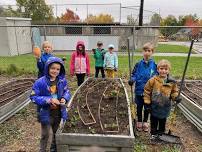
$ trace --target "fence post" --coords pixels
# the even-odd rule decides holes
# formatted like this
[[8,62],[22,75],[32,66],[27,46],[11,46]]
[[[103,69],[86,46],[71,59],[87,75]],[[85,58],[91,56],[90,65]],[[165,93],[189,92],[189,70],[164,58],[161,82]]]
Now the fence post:
[[121,18],[122,10],[121,12],[122,6],[120,2],[120,16],[119,21],[121,25]]

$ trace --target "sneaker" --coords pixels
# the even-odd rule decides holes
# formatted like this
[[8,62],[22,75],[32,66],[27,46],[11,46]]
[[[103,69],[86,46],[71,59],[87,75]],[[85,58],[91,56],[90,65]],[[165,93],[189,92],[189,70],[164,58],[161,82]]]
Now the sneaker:
[[146,132],[150,131],[149,130],[149,123],[145,122],[143,122],[143,130]]
[[142,122],[137,122],[136,126],[137,130],[138,131],[142,131],[143,127],[142,129],[143,125],[142,127]]
[[158,139],[158,135],[151,135],[150,140],[152,141],[156,141]]

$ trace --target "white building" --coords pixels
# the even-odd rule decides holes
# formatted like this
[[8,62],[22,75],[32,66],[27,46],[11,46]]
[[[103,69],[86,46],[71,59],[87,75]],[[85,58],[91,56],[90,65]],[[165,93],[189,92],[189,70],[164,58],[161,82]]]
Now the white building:
[[[0,17],[0,56],[12,56],[17,55],[30,53],[32,52],[31,33],[31,27],[17,27],[18,26],[30,26],[31,24],[31,19],[29,18],[24,18],[6,17]],[[16,26],[16,27],[12,27],[12,26]]]

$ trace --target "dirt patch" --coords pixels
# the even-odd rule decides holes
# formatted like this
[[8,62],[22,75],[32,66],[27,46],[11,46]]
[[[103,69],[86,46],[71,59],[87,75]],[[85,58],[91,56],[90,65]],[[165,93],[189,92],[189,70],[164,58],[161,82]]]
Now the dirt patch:
[[202,81],[193,81],[195,82],[185,83],[185,85],[183,87],[183,94],[187,97],[192,101],[199,105],[200,106],[202,106]]
[[120,80],[91,79],[85,84],[87,85],[82,86],[75,96],[72,103],[72,108],[69,112],[69,121],[65,124],[67,124],[62,132],[77,133],[108,134],[112,134],[129,135],[129,127],[128,110],[126,97],[125,92]]
[[12,117],[0,125],[0,133],[1,131],[0,138],[0,151],[3,152],[35,152],[39,151],[39,146],[40,132],[40,123],[37,122],[36,115],[36,108],[34,104],[30,104],[25,108],[23,109]]

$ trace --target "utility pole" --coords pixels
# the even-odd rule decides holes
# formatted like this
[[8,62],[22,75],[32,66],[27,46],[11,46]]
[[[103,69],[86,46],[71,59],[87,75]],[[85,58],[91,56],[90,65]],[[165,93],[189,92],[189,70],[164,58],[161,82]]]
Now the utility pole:
[[141,0],[139,12],[139,26],[142,26],[143,24],[143,10],[144,4],[144,0]]
[[86,4],[87,8],[87,25],[88,23],[88,19],[89,15],[88,8],[88,4]]

